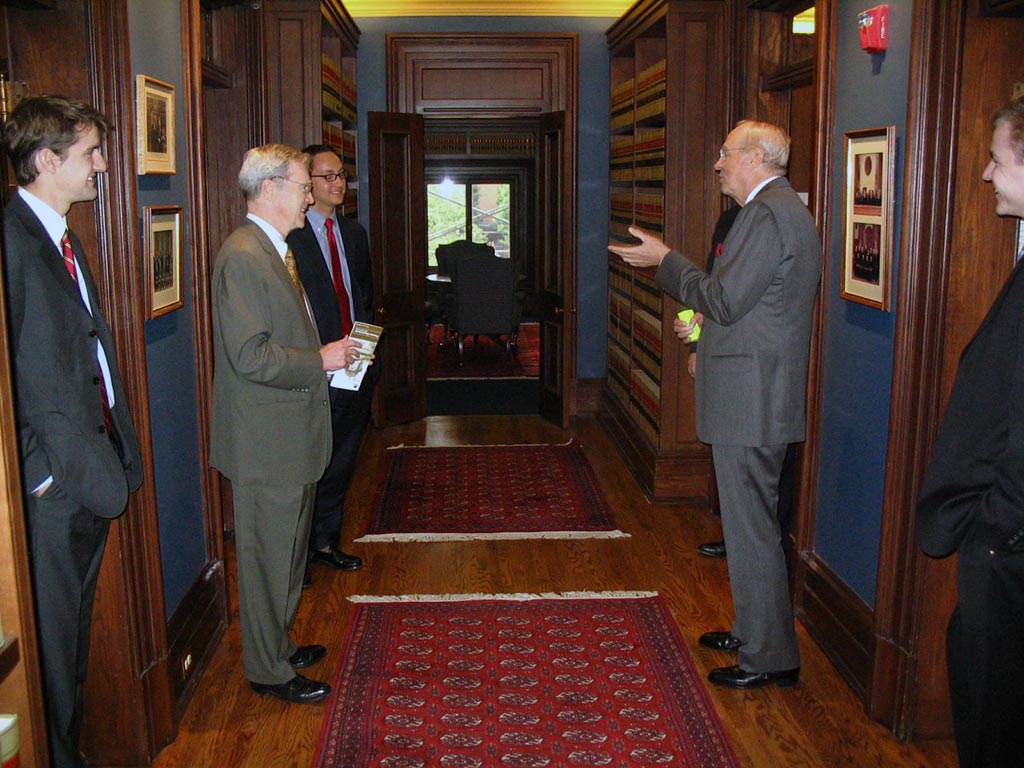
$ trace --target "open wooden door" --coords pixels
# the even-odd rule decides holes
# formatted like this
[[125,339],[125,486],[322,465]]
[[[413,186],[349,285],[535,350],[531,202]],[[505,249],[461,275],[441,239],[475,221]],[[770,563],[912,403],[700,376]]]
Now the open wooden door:
[[566,149],[566,116],[564,112],[542,114],[540,119],[538,153],[538,244],[540,328],[540,413],[562,427],[567,427],[574,400],[575,377],[576,263],[573,247],[574,216],[573,195],[574,188],[572,159]]
[[378,427],[419,420],[426,415],[426,390],[424,328],[424,262],[426,251],[426,191],[423,169],[424,147],[424,123],[421,115],[371,112],[368,116],[368,163],[364,176],[369,183],[370,239],[375,291],[376,322],[384,327],[375,364],[383,367],[374,406],[374,422]]

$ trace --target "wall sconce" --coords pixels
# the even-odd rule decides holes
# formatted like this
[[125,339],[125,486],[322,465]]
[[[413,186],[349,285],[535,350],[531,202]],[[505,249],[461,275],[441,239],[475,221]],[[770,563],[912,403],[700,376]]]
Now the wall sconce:
[[888,4],[883,4],[867,10],[858,14],[858,24],[861,47],[868,53],[875,53],[887,50],[888,28]]

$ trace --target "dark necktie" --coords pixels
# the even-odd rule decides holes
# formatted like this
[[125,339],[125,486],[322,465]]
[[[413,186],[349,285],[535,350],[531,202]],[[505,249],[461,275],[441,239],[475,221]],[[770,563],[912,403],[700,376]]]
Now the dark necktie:
[[334,286],[340,310],[342,333],[343,337],[349,335],[353,324],[349,296],[344,283],[339,250],[333,228],[335,223],[328,217],[325,221],[327,238]]
[[[64,265],[78,287],[77,269],[68,229],[65,231],[60,242]],[[108,435],[114,437],[111,414],[105,381],[102,369],[97,358],[99,373],[97,384],[100,389],[104,420],[104,425]]]

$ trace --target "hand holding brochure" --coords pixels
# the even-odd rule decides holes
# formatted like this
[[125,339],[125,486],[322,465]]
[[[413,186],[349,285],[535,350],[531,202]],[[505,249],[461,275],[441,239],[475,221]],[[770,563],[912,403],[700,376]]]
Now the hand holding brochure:
[[375,349],[383,331],[383,327],[363,322],[356,322],[353,327],[349,338],[359,343],[360,347],[360,353],[356,360],[345,368],[333,372],[329,386],[353,391],[357,391],[371,362],[370,358]]

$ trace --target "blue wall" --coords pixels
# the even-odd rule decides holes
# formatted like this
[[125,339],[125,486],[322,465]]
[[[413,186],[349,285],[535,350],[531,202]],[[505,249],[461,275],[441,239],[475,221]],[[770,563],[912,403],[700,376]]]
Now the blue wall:
[[[608,168],[609,58],[605,32],[614,22],[615,18],[543,17],[359,17],[354,20],[361,31],[357,61],[357,81],[360,138],[366,137],[366,112],[386,110],[386,59],[385,36],[388,32],[499,32],[510,33],[551,32],[577,33],[579,37],[578,189],[577,376],[583,378],[604,377],[606,364],[608,201]],[[366,141],[361,139],[359,147],[359,167],[366,167]],[[360,210],[368,211],[365,184],[360,184]]]
[[[142,206],[173,205],[183,207],[183,307],[146,323],[145,332],[155,483],[166,607],[169,618],[206,563],[205,529],[199,449],[200,429],[197,412],[194,306],[192,300],[191,227],[186,170],[185,122],[180,4],[176,3],[153,3],[146,0],[128,0],[132,75],[144,74],[175,86],[177,174],[171,175],[146,175],[137,177],[139,231],[142,235]],[[141,275],[142,241],[138,248]]]
[[[832,180],[831,237],[825,248],[831,276],[826,288],[827,318],[824,349],[825,363],[814,551],[866,602],[873,607],[876,588],[892,374],[902,199],[902,153],[906,128],[912,0],[890,0],[889,50],[871,55],[860,49],[857,22],[858,12],[865,9],[865,3],[839,0],[837,14],[839,32],[836,59],[835,132],[832,136],[835,174]],[[843,204],[845,165],[844,132],[852,130],[881,127],[895,124],[897,133],[894,231],[893,235],[892,312],[885,312],[840,298]]]

